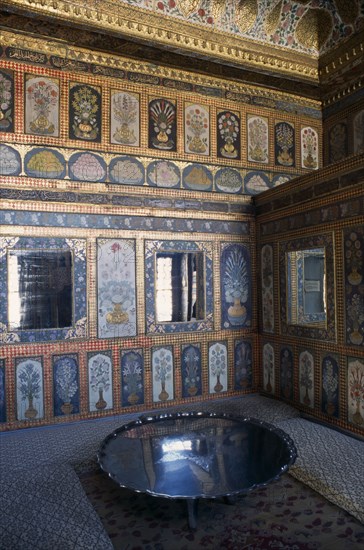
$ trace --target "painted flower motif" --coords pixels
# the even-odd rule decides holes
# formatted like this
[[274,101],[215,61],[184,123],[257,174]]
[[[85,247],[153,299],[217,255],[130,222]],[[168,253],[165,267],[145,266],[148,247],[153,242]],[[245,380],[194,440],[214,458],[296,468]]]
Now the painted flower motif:
[[239,131],[239,125],[237,117],[233,113],[227,112],[222,114],[218,121],[218,126],[221,137],[225,140],[229,138],[233,141],[237,138]]
[[357,404],[364,400],[364,365],[359,361],[355,361],[350,365],[351,367],[349,381],[349,390],[351,399]]
[[57,105],[58,99],[58,92],[55,85],[49,81],[41,80],[31,84],[27,89],[28,98],[32,101],[32,108],[37,114],[41,114],[45,116],[49,115],[51,107]]

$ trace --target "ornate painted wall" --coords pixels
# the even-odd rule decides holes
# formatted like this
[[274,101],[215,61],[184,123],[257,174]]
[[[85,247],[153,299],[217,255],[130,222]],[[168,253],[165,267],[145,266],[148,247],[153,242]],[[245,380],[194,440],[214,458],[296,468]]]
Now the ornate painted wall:
[[[256,198],[259,279],[260,367],[260,385],[266,395],[272,395],[298,406],[304,414],[358,434],[364,434],[364,240],[364,154],[362,154],[298,179],[282,188],[266,192]],[[296,251],[319,252],[324,255],[325,275],[323,280],[324,312],[306,321],[302,315],[295,320],[288,314],[295,303],[301,314],[304,307],[298,296],[288,292],[294,276],[301,282],[303,292],[319,291],[319,278],[302,279],[298,263],[294,272],[289,254]],[[301,290],[297,284],[297,293]]]
[[[0,52],[0,270],[1,284],[0,327],[0,429],[4,430],[163,407],[169,404],[244,393],[257,389],[259,376],[254,357],[259,355],[257,344],[255,225],[252,195],[321,166],[321,123],[319,105],[295,96],[106,55],[69,46],[66,51],[56,42],[20,37],[3,31]],[[197,257],[196,285],[203,288],[193,321],[160,321],[156,312],[157,297],[163,295],[157,283],[157,258],[173,254]],[[57,308],[68,295],[67,321],[44,317],[50,293],[56,295]],[[21,289],[21,284],[43,295],[36,306]],[[54,262],[59,276],[48,277]]]

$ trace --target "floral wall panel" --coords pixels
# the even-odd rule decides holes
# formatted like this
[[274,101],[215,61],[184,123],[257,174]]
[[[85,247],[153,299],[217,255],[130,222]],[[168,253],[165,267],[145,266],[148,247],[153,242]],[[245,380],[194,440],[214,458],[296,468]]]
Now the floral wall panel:
[[265,392],[275,394],[275,355],[273,346],[269,343],[265,343],[263,347],[263,387]]
[[110,132],[110,143],[139,147],[140,145],[140,94],[128,92],[123,92],[115,90],[111,90],[111,109]]
[[262,192],[270,188],[271,184],[268,173],[253,171],[249,172],[245,175],[244,182],[244,188],[245,194],[254,195]]
[[147,169],[147,181],[149,185],[153,187],[176,188],[180,187],[181,178],[180,171],[177,165],[173,162],[164,160],[156,161],[150,163]]
[[157,99],[152,99],[149,103],[149,112],[148,147],[153,149],[169,151],[177,151],[177,129],[176,104],[170,100],[162,98]]
[[238,339],[234,341],[234,382],[234,390],[247,389],[251,388],[253,384],[252,365],[252,345],[251,341]]
[[214,343],[210,343],[208,352],[209,364],[209,394],[220,393],[228,390],[228,377],[227,344],[224,342],[218,342]]
[[293,353],[290,347],[284,346],[286,347],[281,348],[280,355],[280,393],[282,397],[289,400],[293,400],[293,389],[294,385],[293,374]]
[[273,333],[274,331],[274,289],[273,280],[274,282],[273,273],[273,249],[271,245],[267,244],[261,248],[261,276],[262,308],[262,324],[264,332]]
[[319,156],[318,145],[318,134],[316,130],[310,127],[301,127],[301,164],[302,168],[313,169],[318,169],[319,165],[318,160]]
[[333,126],[329,131],[328,139],[329,155],[329,163],[333,163],[345,159],[348,155],[348,133],[347,120],[338,123]]
[[228,193],[241,193],[242,189],[243,181],[241,173],[237,170],[228,167],[226,168],[222,168],[216,171],[215,176],[215,184],[217,192]]
[[112,368],[112,358],[111,351],[103,351],[102,353],[94,352],[87,353],[88,371],[89,406],[89,411],[99,411],[111,409],[113,408],[113,391]]
[[66,172],[66,161],[62,154],[58,151],[53,149],[41,147],[35,147],[26,153],[24,159],[24,170],[27,176],[41,178],[64,179]]
[[144,364],[143,349],[139,348],[138,349],[128,350],[121,350],[120,356],[121,362],[121,367],[122,407],[144,404]]
[[190,190],[199,191],[211,191],[213,184],[213,176],[210,170],[205,166],[197,163],[193,163],[184,168],[183,173],[183,187]]
[[330,416],[339,417],[339,368],[338,357],[334,354],[326,354],[321,359],[321,382],[322,386],[321,391],[321,411]]
[[303,350],[299,355],[299,400],[302,405],[312,408],[314,408],[314,359],[312,353],[307,350]]
[[101,142],[101,88],[84,84],[70,83],[69,96],[69,138],[74,139],[92,142]]
[[69,173],[70,179],[91,182],[101,182],[106,179],[107,171],[106,164],[101,156],[86,152],[76,153],[71,156],[69,160]]
[[2,69],[0,71],[0,132],[14,132],[14,75],[13,71]]
[[364,426],[364,358],[360,359],[349,357],[348,362],[348,421],[361,428]]
[[[87,334],[86,273],[86,239],[45,238],[41,237],[0,237],[0,280],[5,281],[0,288],[0,341],[5,344],[20,342],[38,342],[85,338]],[[48,302],[52,303],[52,316],[48,319],[44,316],[44,323],[39,322],[39,307],[36,314],[31,304],[35,296],[42,307],[42,312],[48,312]],[[37,261],[37,278],[34,278],[32,265]],[[38,284],[41,277],[44,293],[40,295]],[[54,315],[63,310],[63,316]],[[56,262],[57,270],[52,270]],[[22,291],[26,284],[27,292]],[[18,270],[17,266],[26,266]],[[54,279],[54,285],[49,283]],[[20,310],[20,303],[24,304]]]
[[248,139],[247,143],[248,151],[248,160],[252,162],[267,163],[269,162],[269,139],[268,120],[267,118],[254,115],[247,115],[247,131]]
[[142,163],[133,157],[126,156],[124,157],[116,157],[110,162],[109,169],[109,175],[111,183],[131,185],[137,185],[139,186],[144,184],[145,174],[145,169]]
[[364,126],[364,110],[360,110],[354,117],[353,122],[353,154],[359,154],[364,153],[364,134],[363,130]]
[[186,153],[196,154],[208,156],[210,153],[210,120],[209,107],[197,104],[186,102],[184,108],[185,152]]
[[226,329],[251,326],[251,305],[252,301],[251,268],[250,251],[246,246],[238,244],[221,243],[221,258],[220,262],[221,276],[221,293],[222,315],[222,327]]
[[362,225],[345,230],[343,235],[344,245],[345,269],[345,296],[346,318],[346,344],[363,347],[364,335],[364,227]]
[[78,354],[53,355],[52,359],[53,371],[53,392],[54,416],[61,416],[65,415],[76,414],[80,412],[80,398],[79,373]]
[[[0,145],[0,175],[19,175],[21,171],[22,164],[21,157],[19,153],[15,148],[5,145]],[[0,122],[1,125],[1,119]],[[1,126],[0,129],[1,132]]]
[[6,388],[5,365],[5,361],[4,359],[0,359],[0,423],[6,422],[7,418],[6,413]]
[[153,382],[152,380],[153,394],[153,402],[157,402],[161,401],[163,402],[174,399],[174,383],[173,360],[173,347],[171,346],[152,347],[152,374]]
[[136,335],[136,294],[135,271],[135,241],[120,239],[98,239],[97,244],[97,288],[98,310],[98,338],[110,338]]
[[217,113],[217,156],[222,158],[235,159],[239,160],[241,157],[241,146],[240,121],[240,117],[238,113],[230,111],[221,111]]
[[60,93],[59,80],[54,78],[25,74],[25,133],[38,135],[53,136],[59,136],[59,113]]
[[42,357],[31,357],[27,358],[15,358],[16,382],[17,420],[30,420],[42,419],[44,416],[44,399]]
[[182,381],[182,397],[192,397],[196,395],[202,395],[201,355],[201,348],[200,344],[186,344],[181,346],[181,359]]
[[291,167],[295,166],[295,130],[294,125],[286,122],[279,121],[275,123],[275,164],[280,166],[284,166]]

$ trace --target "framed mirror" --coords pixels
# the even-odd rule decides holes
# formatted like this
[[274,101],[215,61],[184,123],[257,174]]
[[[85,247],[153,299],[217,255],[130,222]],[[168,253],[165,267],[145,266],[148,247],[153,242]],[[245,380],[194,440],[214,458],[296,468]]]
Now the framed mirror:
[[332,341],[336,341],[335,290],[335,272],[333,238],[332,233],[310,236],[279,242],[279,275],[280,297],[280,333],[294,336]]
[[70,250],[15,250],[8,250],[8,322],[12,330],[32,330],[62,328],[71,327],[73,323],[73,256]]
[[211,243],[183,241],[145,241],[145,248],[146,312],[147,333],[183,332],[213,330],[213,299],[212,276],[212,247]]
[[155,299],[156,319],[158,323],[175,322],[188,322],[205,319],[205,290],[204,267],[204,256],[202,252],[171,252],[156,252],[156,286]]
[[0,279],[3,283],[0,287],[0,327],[2,343],[57,341],[58,340],[85,338],[87,334],[87,285],[86,240],[82,239],[38,237],[16,237],[6,236],[0,238]]
[[286,253],[287,309],[287,321],[289,324],[306,326],[307,325],[326,325],[326,300],[325,247],[291,251]]

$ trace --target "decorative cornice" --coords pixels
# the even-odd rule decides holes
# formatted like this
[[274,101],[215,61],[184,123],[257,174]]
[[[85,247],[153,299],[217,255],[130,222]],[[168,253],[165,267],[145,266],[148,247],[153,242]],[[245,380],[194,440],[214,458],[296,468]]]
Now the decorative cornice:
[[[193,84],[195,88],[199,86],[208,94],[210,90],[218,89],[224,90],[226,99],[236,100],[244,102],[244,98],[254,95],[256,99],[255,103],[265,107],[275,108],[275,102],[294,104],[301,107],[306,111],[310,109],[314,112],[320,111],[322,105],[319,101],[259,86],[255,86],[201,74],[195,72],[167,67],[162,65],[156,65],[146,62],[133,60],[117,55],[95,51],[70,45],[64,40],[53,40],[35,37],[28,34],[0,29],[0,43],[5,48],[14,48],[9,58],[10,60],[44,64],[48,56],[54,56],[59,63],[60,69],[78,72],[84,70],[80,67],[85,64],[98,66],[98,74],[117,78],[120,71],[130,72],[141,75],[145,75],[145,82],[140,76],[139,83],[150,85],[158,85],[158,79],[173,79],[175,82]],[[106,71],[101,70],[102,67],[106,67]]]
[[179,20],[174,21],[145,9],[132,7],[112,0],[105,0],[101,3],[96,0],[90,0],[86,2],[65,0],[3,0],[3,8],[25,14],[31,13],[76,26],[90,29],[120,37],[126,37],[149,44],[156,44],[160,47],[172,49],[188,55],[193,55],[269,74],[288,75],[292,78],[318,83],[318,62],[317,57],[296,52],[290,52],[283,48],[272,45],[268,45],[219,31],[214,29],[213,33],[205,27]]

